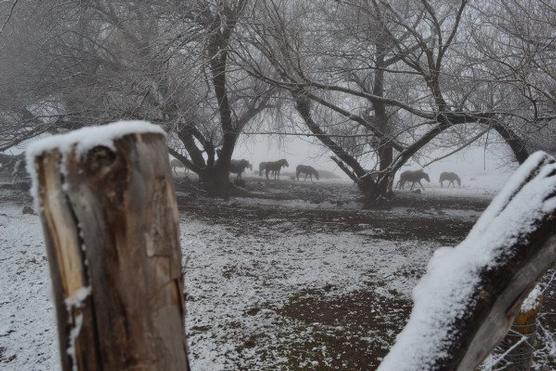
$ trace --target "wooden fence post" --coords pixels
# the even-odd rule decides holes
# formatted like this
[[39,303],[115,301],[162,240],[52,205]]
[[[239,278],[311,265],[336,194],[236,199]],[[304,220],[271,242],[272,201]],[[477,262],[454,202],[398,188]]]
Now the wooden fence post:
[[47,138],[28,149],[28,160],[34,180],[34,191],[44,229],[55,301],[62,370],[188,370],[184,330],[184,306],[177,210],[164,132],[157,127],[143,122],[121,122],[100,127],[82,129],[68,134]]
[[498,352],[505,355],[501,361],[503,361],[504,370],[513,371],[526,371],[530,370],[532,366],[534,353],[537,343],[537,318],[542,306],[542,291],[538,284],[531,292],[522,304],[518,314],[516,316],[509,332],[501,343]]

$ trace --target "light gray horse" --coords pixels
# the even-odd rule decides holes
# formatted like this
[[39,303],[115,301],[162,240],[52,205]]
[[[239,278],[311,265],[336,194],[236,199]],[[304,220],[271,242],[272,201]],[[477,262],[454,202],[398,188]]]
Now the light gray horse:
[[440,175],[439,181],[442,188],[445,181],[449,181],[447,186],[448,188],[451,184],[454,188],[455,186],[455,182],[457,182],[458,186],[461,187],[461,180],[459,176],[456,173],[452,172],[442,172]]
[[429,175],[422,170],[416,170],[414,171],[408,170],[401,173],[400,178],[397,184],[398,189],[404,189],[405,183],[410,182],[412,183],[410,190],[414,190],[413,189],[416,183],[424,189],[424,187],[421,182],[422,178],[423,179],[430,183]]
[[170,162],[170,166],[175,176],[179,175],[178,174],[177,169],[184,169],[185,172],[187,170],[185,166],[182,162],[177,159],[172,159]]
[[249,162],[249,161],[244,159],[238,160],[231,159],[230,169],[230,173],[237,174],[237,179],[241,179],[241,176],[247,167],[248,168],[252,170],[252,166]]
[[271,162],[263,162],[259,164],[259,174],[261,177],[263,169],[265,172],[266,179],[270,179],[268,175],[270,171],[271,172],[275,180],[278,180],[280,175],[280,171],[282,167],[288,167],[289,165],[286,159],[282,159],[277,161]]
[[315,176],[318,181],[319,179],[319,174],[317,170],[310,166],[306,165],[298,165],[296,168],[296,177],[298,181],[299,179],[300,174],[305,174],[305,176],[304,180],[306,180],[309,175],[311,182],[312,180],[313,175]]

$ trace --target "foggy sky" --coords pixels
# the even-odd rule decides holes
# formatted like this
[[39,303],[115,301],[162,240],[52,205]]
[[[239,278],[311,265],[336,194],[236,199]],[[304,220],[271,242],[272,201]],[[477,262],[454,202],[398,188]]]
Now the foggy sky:
[[[329,157],[333,154],[321,145],[315,144],[312,139],[296,136],[290,136],[283,138],[266,135],[250,135],[241,137],[233,156],[237,159],[244,158],[252,163],[254,169],[258,168],[258,164],[263,161],[273,161],[283,158],[289,161],[290,167],[286,170],[293,171],[298,164],[310,165],[318,169],[328,170],[348,179],[345,175]],[[427,166],[426,170],[436,183],[441,171],[454,171],[464,178],[498,174],[504,176],[517,166],[507,159],[512,157],[505,144],[489,144],[487,151],[481,146],[472,146],[444,159]],[[419,164],[424,165],[429,161],[449,152],[454,149],[442,149],[432,150],[425,148],[424,153],[428,155],[416,161],[410,160],[401,170],[420,168]]]

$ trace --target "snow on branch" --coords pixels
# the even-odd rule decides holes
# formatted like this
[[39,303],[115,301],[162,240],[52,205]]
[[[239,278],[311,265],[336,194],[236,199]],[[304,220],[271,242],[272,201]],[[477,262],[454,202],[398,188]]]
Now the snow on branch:
[[428,266],[427,272],[413,291],[414,306],[408,324],[398,336],[395,344],[380,366],[380,371],[441,370],[470,370],[475,368],[507,333],[524,300],[540,276],[556,259],[556,164],[553,158],[544,153],[539,152],[532,155],[517,171],[483,214],[465,240],[455,248],[442,248],[436,251]]

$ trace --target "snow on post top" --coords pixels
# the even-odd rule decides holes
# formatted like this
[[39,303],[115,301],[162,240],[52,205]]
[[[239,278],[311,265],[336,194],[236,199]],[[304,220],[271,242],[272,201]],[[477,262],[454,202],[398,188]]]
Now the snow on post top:
[[37,141],[29,145],[26,151],[27,159],[28,163],[32,162],[35,157],[40,155],[45,152],[56,149],[63,153],[73,150],[74,145],[78,154],[83,153],[97,146],[104,146],[113,149],[113,141],[126,135],[133,134],[156,133],[165,135],[164,130],[157,126],[145,121],[120,121],[100,126],[86,127],[64,134],[54,135]]
[[116,122],[99,126],[86,127],[63,134],[50,136],[35,142],[29,145],[26,150],[26,160],[27,170],[31,177],[32,181],[31,192],[36,203],[38,203],[36,190],[38,186],[36,173],[34,163],[36,157],[48,151],[57,150],[64,156],[69,152],[75,150],[77,155],[84,153],[97,146],[103,146],[114,150],[114,141],[127,135],[134,134],[144,134],[151,133],[166,136],[165,131],[161,128],[146,121],[118,121]]

